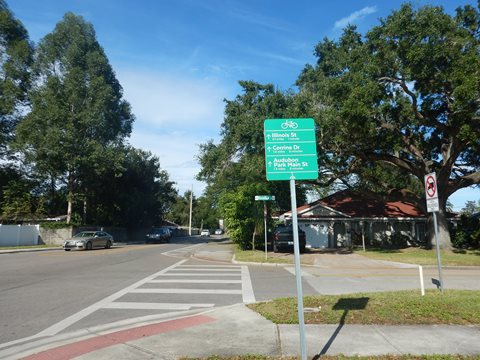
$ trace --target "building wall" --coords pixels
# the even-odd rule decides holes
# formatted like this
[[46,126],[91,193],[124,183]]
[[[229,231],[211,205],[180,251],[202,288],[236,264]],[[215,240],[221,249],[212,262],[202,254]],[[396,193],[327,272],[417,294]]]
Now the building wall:
[[305,231],[306,237],[306,243],[308,247],[315,248],[328,248],[329,244],[328,239],[329,241],[328,234],[328,222],[321,222],[319,223],[302,223],[299,225],[302,230]]
[[73,234],[73,228],[71,227],[55,229],[52,229],[40,227],[39,238],[39,244],[52,245],[56,245],[61,246],[65,240],[71,238]]
[[354,245],[359,245],[363,243],[362,239],[365,240],[366,245],[379,245],[389,243],[393,236],[399,234],[408,238],[410,245],[423,239],[424,233],[424,224],[425,220],[421,219],[417,220],[405,220],[405,221],[393,219],[389,220],[365,220],[359,221],[352,219],[307,220],[299,218],[299,224],[300,228],[305,231],[307,244],[314,248],[325,248],[348,247]]

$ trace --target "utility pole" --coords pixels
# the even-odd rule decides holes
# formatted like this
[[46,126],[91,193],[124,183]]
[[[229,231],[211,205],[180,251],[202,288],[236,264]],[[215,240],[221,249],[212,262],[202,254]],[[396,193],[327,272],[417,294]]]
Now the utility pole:
[[191,187],[190,202],[189,220],[189,236],[193,235],[192,234],[192,215],[193,197],[193,183]]

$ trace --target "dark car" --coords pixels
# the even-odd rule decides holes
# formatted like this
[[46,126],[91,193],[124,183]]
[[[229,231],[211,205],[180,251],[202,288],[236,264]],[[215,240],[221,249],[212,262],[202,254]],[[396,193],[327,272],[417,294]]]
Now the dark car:
[[[278,252],[282,250],[287,250],[293,252],[294,250],[293,225],[280,225],[275,228],[273,235],[272,241],[273,245],[273,251]],[[304,231],[299,228],[298,230],[299,240],[299,247],[301,253],[305,252],[306,242],[306,236]]]
[[145,242],[148,243],[169,242],[169,241],[171,237],[171,233],[170,229],[166,228],[152,228],[146,236]]

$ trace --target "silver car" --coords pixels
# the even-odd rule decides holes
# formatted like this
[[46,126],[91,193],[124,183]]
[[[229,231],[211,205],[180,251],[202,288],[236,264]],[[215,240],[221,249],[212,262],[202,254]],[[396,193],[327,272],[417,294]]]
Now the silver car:
[[112,246],[114,241],[111,235],[103,231],[85,231],[76,234],[73,238],[69,239],[64,242],[63,247],[65,251],[70,251],[71,249],[80,250],[90,250],[94,248],[100,247],[108,249]]

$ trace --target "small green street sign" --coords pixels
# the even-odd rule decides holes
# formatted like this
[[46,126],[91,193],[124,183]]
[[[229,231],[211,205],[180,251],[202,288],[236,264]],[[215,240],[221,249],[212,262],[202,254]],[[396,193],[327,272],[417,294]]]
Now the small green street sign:
[[273,201],[275,200],[275,196],[271,195],[258,195],[256,196],[255,197],[255,201]]
[[316,143],[315,128],[315,124],[313,119],[267,119],[264,123],[264,131],[267,180],[297,180],[316,179],[318,176],[318,169]]

